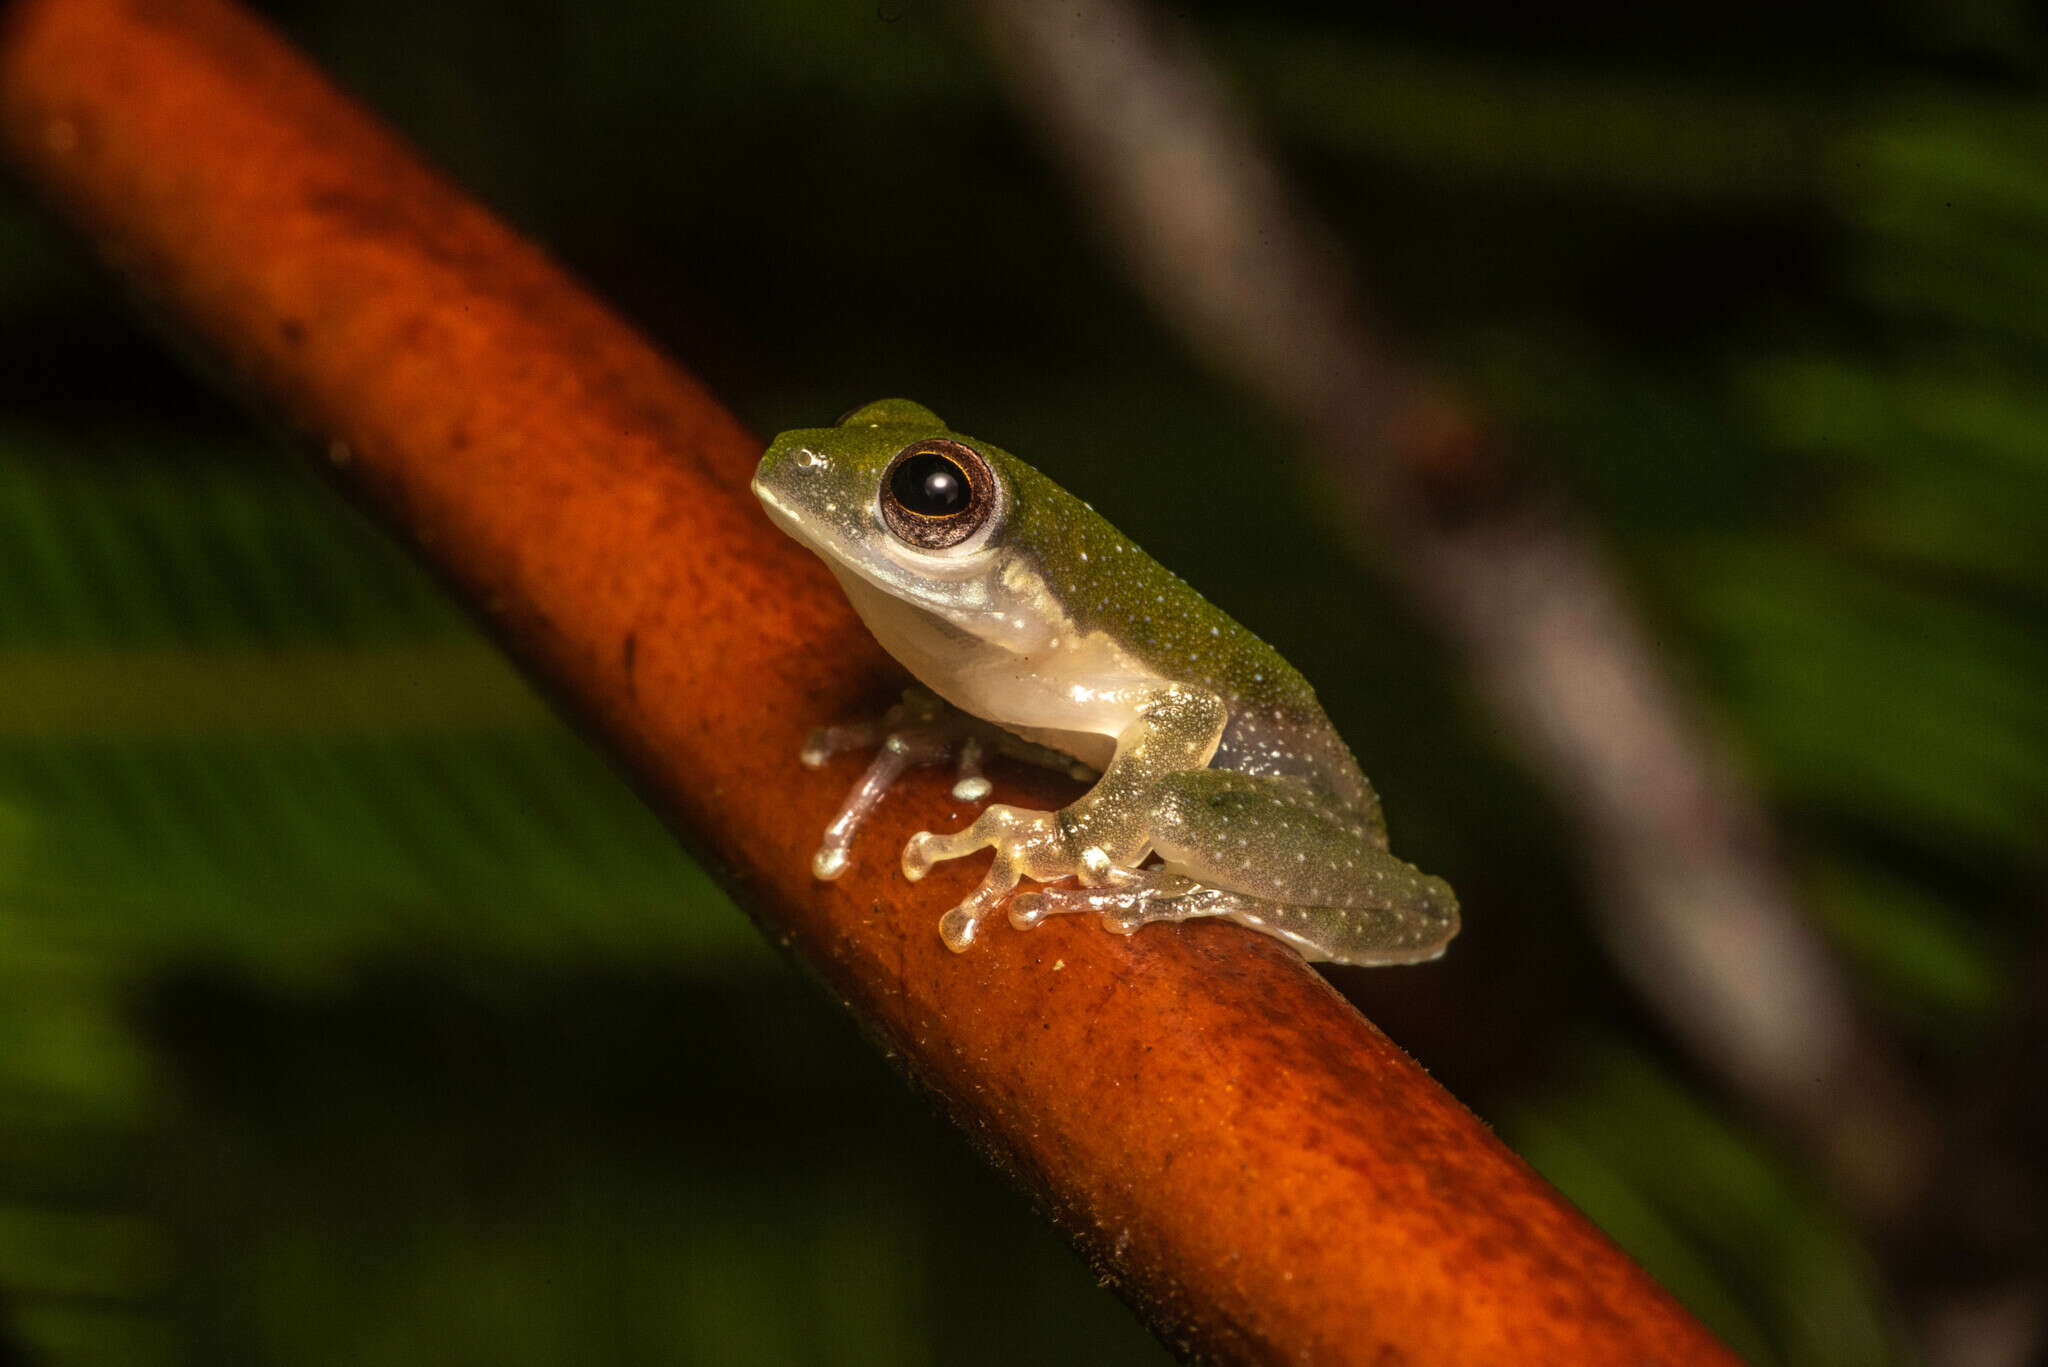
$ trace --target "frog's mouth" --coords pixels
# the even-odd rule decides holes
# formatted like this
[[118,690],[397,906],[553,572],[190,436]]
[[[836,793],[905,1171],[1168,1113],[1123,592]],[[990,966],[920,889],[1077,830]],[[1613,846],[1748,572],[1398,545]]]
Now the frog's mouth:
[[802,517],[798,512],[780,499],[757,475],[751,482],[750,488],[773,522],[783,531],[808,545],[812,544]]
[[751,483],[751,488],[772,523],[805,548],[831,564],[847,558],[835,543],[839,539],[830,519],[806,513],[800,505],[784,499],[757,476]]
[[757,476],[750,486],[774,525],[823,560],[842,583],[850,579],[865,583],[884,594],[902,596],[904,587],[873,571],[865,562],[866,557],[849,552],[845,546],[838,544],[829,521],[806,516],[799,508],[781,498]]

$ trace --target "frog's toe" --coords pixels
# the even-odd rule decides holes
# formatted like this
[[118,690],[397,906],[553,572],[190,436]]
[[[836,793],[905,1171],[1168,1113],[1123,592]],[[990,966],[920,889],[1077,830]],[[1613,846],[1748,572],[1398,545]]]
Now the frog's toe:
[[886,733],[884,725],[881,721],[819,726],[808,733],[799,752],[800,762],[807,768],[820,768],[834,755],[857,749],[872,749],[882,743]]
[[1063,851],[1053,813],[1000,805],[988,807],[967,829],[949,834],[919,832],[905,845],[902,860],[904,874],[913,881],[923,877],[935,864],[964,857],[991,846],[997,851],[999,865],[1008,865],[1016,875],[1038,878],[1060,878],[1074,871],[1073,859]]
[[956,953],[963,953],[973,946],[979,927],[980,917],[963,906],[950,909],[940,920],[939,929],[940,935],[947,948]]
[[[976,891],[943,918],[940,931],[947,944],[958,952],[973,943],[977,926],[1024,877],[1042,881],[1074,876],[1084,862],[1068,852],[1054,813],[999,805],[990,807],[966,830],[950,834],[918,833],[905,846],[901,864],[907,880],[919,881],[939,862],[966,856],[992,846],[996,857]],[[1104,876],[1114,876],[1105,863]]]
[[1044,892],[1032,892],[1018,895],[1011,900],[1008,910],[1008,919],[1014,928],[1021,931],[1032,929],[1052,915],[1057,914],[1058,909],[1050,905],[1048,897]]
[[999,859],[975,890],[957,906],[948,911],[941,919],[939,928],[941,937],[950,949],[957,953],[967,950],[975,941],[981,921],[1002,902],[1018,881],[1016,874]]
[[1112,866],[1100,881],[1091,882],[1083,870],[1080,886],[1047,887],[1012,900],[1009,916],[1012,924],[1025,930],[1054,915],[1088,913],[1096,915],[1104,929],[1126,936],[1155,920],[1179,920],[1196,913],[1206,890],[1182,876],[1156,869],[1134,870]]
[[961,741],[956,762],[956,780],[951,791],[957,801],[978,802],[985,800],[992,791],[992,783],[982,774],[983,744],[978,738],[970,736]]
[[921,831],[912,836],[906,844],[902,856],[902,870],[910,881],[920,881],[939,863],[963,857],[983,847],[988,841],[976,838],[971,827],[968,831],[946,834]]
[[1131,935],[1154,919],[1160,919],[1146,902],[1126,899],[1103,906],[1098,909],[1098,920],[1104,930],[1123,936]]
[[1049,888],[1014,898],[1009,906],[1008,918],[1012,926],[1020,931],[1031,930],[1052,917],[1091,909],[1089,904],[1094,894],[1090,890],[1082,888]]
[[1121,891],[1086,885],[1046,887],[1014,897],[1009,904],[1008,917],[1014,928],[1021,930],[1030,930],[1052,916],[1102,910],[1104,906],[1123,900],[1125,894]]
[[901,858],[901,868],[906,879],[912,882],[920,881],[946,856],[935,851],[933,847],[941,838],[928,831],[920,831],[912,836],[905,845]]

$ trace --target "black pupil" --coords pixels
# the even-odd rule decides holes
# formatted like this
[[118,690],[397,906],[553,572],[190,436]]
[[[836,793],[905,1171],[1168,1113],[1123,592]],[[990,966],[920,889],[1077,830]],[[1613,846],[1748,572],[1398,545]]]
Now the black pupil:
[[972,497],[968,480],[955,462],[942,455],[927,452],[913,455],[901,462],[891,479],[891,491],[899,505],[909,512],[932,518],[950,517],[966,510]]

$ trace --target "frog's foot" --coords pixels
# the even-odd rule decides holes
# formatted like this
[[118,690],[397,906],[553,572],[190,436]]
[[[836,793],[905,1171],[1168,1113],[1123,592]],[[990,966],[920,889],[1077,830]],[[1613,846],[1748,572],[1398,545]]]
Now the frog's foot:
[[985,800],[991,788],[981,769],[992,727],[950,707],[924,689],[910,689],[899,704],[879,720],[818,728],[808,736],[799,757],[807,767],[818,768],[835,754],[878,746],[875,758],[827,828],[812,862],[814,875],[821,879],[837,879],[850,865],[850,848],[858,829],[908,768],[954,761],[957,767],[953,795],[964,802]]
[[1207,905],[1216,891],[1185,877],[1156,869],[1137,871],[1115,869],[1100,886],[1052,887],[1017,896],[1010,905],[1009,918],[1015,928],[1027,931],[1054,915],[1082,913],[1097,914],[1106,930],[1127,935],[1154,920],[1183,920],[1193,916],[1219,914]]
[[1260,898],[1200,883],[1183,875],[1156,868],[1125,875],[1104,888],[1048,888],[1014,898],[1008,916],[1015,927],[1028,930],[1054,914],[1094,913],[1105,930],[1128,936],[1154,921],[1178,922],[1203,917],[1222,917],[1286,942],[1311,959],[1325,958],[1317,942],[1303,933],[1312,910],[1285,906]]
[[923,687],[907,688],[902,701],[878,720],[816,728],[807,738],[799,755],[804,766],[817,769],[835,755],[853,750],[878,749],[874,760],[832,821],[813,859],[813,873],[820,879],[838,878],[850,864],[850,847],[859,828],[907,768],[953,762],[956,769],[952,795],[961,802],[983,802],[993,789],[983,772],[984,759],[993,753],[1067,773],[1078,779],[1093,777],[1095,771],[1058,752],[1027,742],[1000,728],[954,708]]
[[910,839],[902,855],[903,874],[912,881],[921,880],[937,863],[970,855],[986,847],[994,847],[995,859],[979,887],[941,919],[940,932],[948,947],[959,953],[973,944],[981,920],[1024,878],[1046,881],[1080,875],[1084,881],[1100,882],[1113,872],[1109,859],[1100,849],[1072,850],[1055,813],[1000,805],[989,807],[966,831],[943,835],[921,832]]

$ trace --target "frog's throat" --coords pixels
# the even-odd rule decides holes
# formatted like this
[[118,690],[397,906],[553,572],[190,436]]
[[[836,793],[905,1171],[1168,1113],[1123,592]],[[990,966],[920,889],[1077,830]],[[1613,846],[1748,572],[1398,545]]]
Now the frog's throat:
[[834,566],[852,604],[881,645],[925,685],[958,709],[993,722],[1026,739],[1073,756],[1100,770],[1113,754],[1115,739],[1133,719],[1133,701],[1147,683],[1161,682],[1102,632],[1077,637],[1067,616],[1048,605],[1035,622],[1019,623],[1015,617],[988,633],[967,628],[954,619],[895,596],[846,567]]

